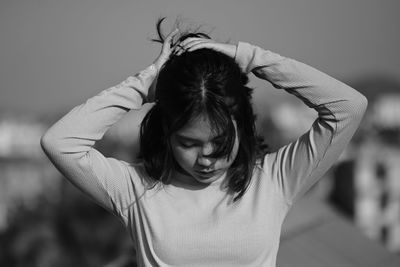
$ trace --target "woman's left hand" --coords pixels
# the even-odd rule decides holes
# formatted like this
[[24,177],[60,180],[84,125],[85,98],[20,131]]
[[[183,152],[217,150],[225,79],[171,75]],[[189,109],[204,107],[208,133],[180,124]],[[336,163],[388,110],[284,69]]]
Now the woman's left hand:
[[187,51],[189,52],[204,48],[206,48],[214,50],[220,52],[229,56],[233,58],[235,58],[236,50],[237,46],[233,44],[221,43],[216,42],[212,39],[200,38],[190,37],[192,38],[188,38],[176,46],[176,53],[179,55],[184,52]]

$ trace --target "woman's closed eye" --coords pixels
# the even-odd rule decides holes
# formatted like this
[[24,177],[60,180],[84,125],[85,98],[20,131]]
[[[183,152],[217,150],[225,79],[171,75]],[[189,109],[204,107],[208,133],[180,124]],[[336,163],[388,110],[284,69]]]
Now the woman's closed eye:
[[[201,144],[194,141],[188,140],[183,140],[179,141],[179,143],[182,147],[189,148],[200,146],[201,146]],[[222,138],[217,138],[212,141],[213,148],[214,147],[218,147],[222,145],[223,145],[224,139]]]
[[198,145],[194,142],[190,141],[180,141],[179,144],[183,147],[187,148],[191,148],[196,146]]

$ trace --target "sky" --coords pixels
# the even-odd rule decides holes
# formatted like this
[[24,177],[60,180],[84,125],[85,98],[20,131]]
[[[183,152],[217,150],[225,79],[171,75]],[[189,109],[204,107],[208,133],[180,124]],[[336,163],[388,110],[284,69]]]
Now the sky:
[[[155,22],[159,16],[167,16],[166,29],[171,28],[177,17],[181,17],[186,25],[202,25],[204,30],[211,31],[212,37],[218,41],[245,41],[313,66],[345,82],[366,77],[384,76],[400,80],[400,30],[400,2],[396,0],[256,0],[201,0],[196,1],[182,0],[155,1],[151,0],[68,0],[5,0],[0,2],[0,109],[32,114],[49,114],[69,109],[84,102],[88,98],[136,73],[152,63],[159,53],[160,45],[149,41],[155,34]],[[256,87],[256,104],[262,107],[286,100],[287,94],[271,87],[268,83],[251,76],[251,85]]]

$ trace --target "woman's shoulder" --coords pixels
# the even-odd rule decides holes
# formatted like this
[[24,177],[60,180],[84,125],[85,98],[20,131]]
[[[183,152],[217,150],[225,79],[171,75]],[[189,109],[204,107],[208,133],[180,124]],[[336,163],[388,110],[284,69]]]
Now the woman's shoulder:
[[129,178],[130,176],[131,181],[136,189],[140,189],[145,190],[149,188],[153,188],[155,185],[157,181],[149,175],[146,169],[143,161],[139,159],[136,159],[130,162],[122,161],[121,161],[126,167],[129,173]]

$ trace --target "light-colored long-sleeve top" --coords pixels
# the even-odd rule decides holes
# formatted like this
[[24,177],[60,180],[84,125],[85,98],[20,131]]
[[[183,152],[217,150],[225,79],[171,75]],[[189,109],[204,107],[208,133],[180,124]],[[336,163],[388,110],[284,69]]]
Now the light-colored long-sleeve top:
[[256,165],[248,190],[238,202],[232,202],[232,196],[221,189],[219,180],[198,191],[178,183],[151,187],[142,163],[125,162],[114,158],[107,158],[93,147],[96,141],[102,138],[106,130],[132,109],[140,109],[149,87],[157,75],[155,67],[150,67],[131,77],[120,84],[103,91],[73,109],[51,127],[43,136],[41,142],[43,149],[53,163],[66,178],[97,202],[121,219],[131,236],[137,251],[138,266],[275,266],[282,223],[292,204],[324,174],[336,161],[358,127],[367,106],[366,98],[351,87],[309,66],[245,42],[238,42],[235,58],[242,70],[270,82],[275,88],[283,89],[301,99],[304,103],[318,112],[318,117],[309,130],[297,140],[272,153],[266,154],[263,161]]

